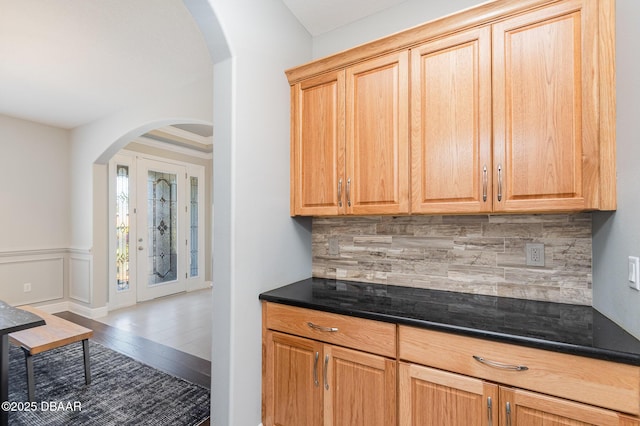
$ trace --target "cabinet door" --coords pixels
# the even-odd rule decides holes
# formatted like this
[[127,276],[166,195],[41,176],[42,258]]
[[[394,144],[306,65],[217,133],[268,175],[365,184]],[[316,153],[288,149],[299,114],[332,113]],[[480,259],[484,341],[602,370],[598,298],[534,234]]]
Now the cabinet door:
[[400,363],[399,370],[399,426],[473,426],[498,425],[498,386],[473,378],[413,364]]
[[598,135],[597,30],[597,2],[590,0],[567,0],[554,5],[508,19],[493,26],[493,44],[494,170],[494,210],[507,212],[578,210],[592,207],[598,194]]
[[408,102],[408,51],[403,51],[367,61],[346,69],[346,83],[347,171],[346,176],[347,212],[354,214],[376,214],[407,213],[409,209],[409,199],[408,186],[409,179]]
[[412,213],[461,213],[490,212],[492,207],[491,186],[492,166],[491,131],[491,32],[489,26],[465,32],[421,45],[411,50],[411,101]]
[[345,135],[344,119],[345,109],[344,93],[345,88],[344,70],[325,74],[296,84],[291,89],[292,118],[291,187],[291,215],[335,215],[343,212]]
[[325,426],[392,426],[396,424],[396,362],[383,357],[338,347],[326,345],[325,350],[325,357],[327,369],[324,383],[325,391],[324,401],[325,415]]
[[590,425],[607,426],[616,426],[634,423],[626,423],[630,419],[626,419],[615,412],[583,404],[518,389],[500,387],[500,399],[501,403],[500,416],[502,425],[527,426],[586,426]]
[[266,382],[264,398],[265,426],[297,426],[302,425],[319,426],[323,425],[322,388],[322,344],[311,340],[268,331],[266,335],[266,351],[264,373],[264,378]]

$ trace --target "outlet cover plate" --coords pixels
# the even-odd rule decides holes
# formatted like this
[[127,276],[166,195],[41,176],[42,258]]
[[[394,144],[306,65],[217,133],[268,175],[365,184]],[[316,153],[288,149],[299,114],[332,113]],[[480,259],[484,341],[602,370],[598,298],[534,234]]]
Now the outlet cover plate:
[[545,266],[545,253],[544,244],[540,243],[526,243],[525,247],[526,257],[526,266]]

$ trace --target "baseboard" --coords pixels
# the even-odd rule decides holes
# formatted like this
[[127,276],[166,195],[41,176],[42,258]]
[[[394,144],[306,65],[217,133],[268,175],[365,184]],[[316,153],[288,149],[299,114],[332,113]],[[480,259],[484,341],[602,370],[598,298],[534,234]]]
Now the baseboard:
[[42,305],[36,307],[46,312],[52,314],[67,311],[92,319],[98,318],[108,315],[108,307],[92,308],[88,307],[69,301],[55,303]]
[[208,289],[212,288],[213,284],[212,281],[204,281],[201,285],[190,287],[192,286],[187,285],[187,290],[185,291],[189,292],[201,290]]

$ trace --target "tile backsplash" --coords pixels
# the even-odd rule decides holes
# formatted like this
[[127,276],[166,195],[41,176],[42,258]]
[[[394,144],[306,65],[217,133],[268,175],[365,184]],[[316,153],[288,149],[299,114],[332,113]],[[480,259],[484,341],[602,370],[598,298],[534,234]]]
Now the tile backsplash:
[[[576,214],[447,216],[416,216],[320,217],[313,218],[312,230],[313,276],[317,277],[443,290],[584,305],[592,305],[592,233],[590,213]],[[544,267],[526,266],[525,243],[544,243]]]

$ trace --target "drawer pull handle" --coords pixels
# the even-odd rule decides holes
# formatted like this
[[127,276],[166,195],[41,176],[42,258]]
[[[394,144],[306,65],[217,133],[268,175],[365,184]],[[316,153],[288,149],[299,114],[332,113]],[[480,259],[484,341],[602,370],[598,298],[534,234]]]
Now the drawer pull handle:
[[319,352],[315,352],[315,356],[314,365],[313,376],[315,388],[319,386],[318,373],[318,366],[319,356]]
[[506,364],[494,361],[488,360],[476,355],[473,355],[473,358],[477,361],[489,366],[496,368],[509,370],[520,371],[524,371],[528,370],[528,366]]
[[310,328],[321,331],[326,332],[338,332],[338,328],[334,327],[325,327],[314,324],[311,322],[307,322],[307,324]]

